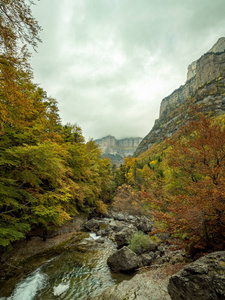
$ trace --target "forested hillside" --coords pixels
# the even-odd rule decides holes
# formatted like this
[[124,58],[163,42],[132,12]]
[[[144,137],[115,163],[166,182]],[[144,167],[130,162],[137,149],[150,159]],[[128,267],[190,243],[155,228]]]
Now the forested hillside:
[[186,248],[190,254],[194,254],[200,251],[219,250],[224,249],[225,237],[225,160],[225,118],[224,114],[216,117],[205,116],[200,113],[193,115],[191,119],[184,125],[178,133],[160,143],[153,146],[147,151],[143,153],[136,158],[128,158],[124,166],[120,171],[124,184],[132,186],[136,194],[136,207],[144,207],[145,210],[154,215],[157,227],[156,231],[165,232],[173,237],[178,238]]
[[1,1],[0,8],[0,153],[0,247],[10,246],[15,241],[23,237],[33,228],[38,227],[47,228],[64,223],[80,211],[91,212],[95,211],[104,212],[106,208],[104,201],[108,200],[110,188],[111,172],[110,162],[106,159],[102,160],[100,151],[96,144],[92,141],[85,143],[80,126],[68,124],[64,126],[61,123],[56,100],[48,97],[46,92],[33,82],[33,74],[29,61],[30,55],[27,47],[32,46],[35,50],[38,44],[40,27],[31,14],[32,1],[16,0],[14,1]]

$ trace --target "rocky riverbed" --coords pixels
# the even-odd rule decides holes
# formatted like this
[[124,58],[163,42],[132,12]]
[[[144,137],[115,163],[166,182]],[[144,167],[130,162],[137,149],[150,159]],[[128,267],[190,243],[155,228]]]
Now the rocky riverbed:
[[[174,264],[184,262],[187,260],[184,249],[176,249],[174,246],[167,243],[168,236],[161,236],[160,238],[156,236],[149,237],[148,233],[152,231],[154,225],[150,217],[144,216],[134,216],[127,214],[115,213],[109,218],[97,219],[93,218],[84,223],[83,228],[85,230],[95,232],[100,238],[105,237],[115,242],[117,249],[108,259],[108,263],[112,270],[116,272],[131,271],[143,267],[153,265]],[[127,247],[132,237],[138,233],[141,239],[144,237],[149,238],[148,243],[137,248],[135,252],[131,250]]]
[[[2,267],[1,272],[1,283],[0,296],[9,296],[16,283],[27,274],[36,280],[36,276],[41,276],[45,283],[44,285],[49,284],[47,278],[56,278],[52,287],[42,291],[43,297],[39,295],[28,299],[53,299],[51,295],[55,293],[60,293],[62,299],[73,299],[75,286],[81,283],[85,286],[83,290],[76,292],[80,299],[99,299],[130,300],[135,299],[144,300],[149,299],[154,300],[158,299],[162,300],[167,299],[179,300],[188,299],[225,299],[225,251],[207,260],[207,258],[198,264],[193,263],[190,268],[184,267],[187,263],[187,257],[182,249],[177,249],[172,245],[168,244],[165,237],[154,239],[147,248],[140,248],[136,253],[127,247],[132,236],[138,232],[146,234],[152,230],[154,224],[148,216],[136,216],[120,213],[112,213],[104,218],[93,218],[89,220],[83,218],[78,223],[74,221],[59,230],[57,235],[49,238],[44,243],[40,237],[33,237],[28,241],[23,240],[16,244],[14,250],[3,254],[1,258]],[[208,287],[208,281],[212,287],[209,292],[214,298],[197,296]],[[55,263],[48,263],[49,258],[56,258]],[[200,283],[198,288],[194,288],[197,278]],[[90,232],[94,232],[95,239],[89,237]],[[90,280],[90,289],[87,293],[87,284]],[[133,275],[126,275],[125,271],[131,271]],[[191,272],[197,276],[190,276]],[[80,258],[84,259],[83,264]],[[67,270],[68,265],[71,269]],[[30,272],[36,269],[34,273]]]
[[167,287],[169,280],[169,276],[163,272],[163,268],[159,268],[161,269],[155,270],[147,271],[143,273],[135,275],[131,280],[127,281],[125,279],[122,283],[113,286],[105,290],[100,296],[93,298],[93,300],[123,300],[121,299],[131,300],[135,299],[142,300],[169,300],[171,299],[168,293]]

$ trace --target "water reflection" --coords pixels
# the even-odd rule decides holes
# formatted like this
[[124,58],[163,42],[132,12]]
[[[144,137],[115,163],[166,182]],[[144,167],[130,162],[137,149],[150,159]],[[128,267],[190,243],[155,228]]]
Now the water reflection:
[[32,273],[25,279],[18,284],[11,297],[7,299],[14,300],[19,300],[23,299],[30,300],[44,300],[59,299],[70,300],[77,299],[84,300],[99,295],[107,288],[125,279],[129,279],[133,276],[129,275],[112,273],[111,272],[107,264],[107,259],[112,252],[115,251],[115,245],[110,240],[106,239],[104,244],[99,244],[92,239],[96,239],[95,235],[91,234],[91,238],[85,239],[82,242],[82,247],[85,246],[86,251],[72,251],[56,257],[52,260],[42,266]]

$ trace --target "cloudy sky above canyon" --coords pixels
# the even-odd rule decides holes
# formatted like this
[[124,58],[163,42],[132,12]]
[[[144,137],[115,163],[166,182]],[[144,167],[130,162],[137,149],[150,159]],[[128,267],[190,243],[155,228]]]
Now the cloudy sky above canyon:
[[35,80],[51,96],[57,100],[63,125],[68,122],[79,124],[87,141],[90,138],[100,138],[109,134],[113,135],[117,138],[140,136],[144,137],[150,130],[159,114],[160,103],[163,98],[167,96],[186,81],[187,65],[209,50],[219,37],[225,36],[225,0],[190,0],[186,1],[174,0],[41,0],[33,10],[36,17],[43,29],[41,36],[42,42],[39,46],[38,53],[34,53],[31,63],[34,70]]

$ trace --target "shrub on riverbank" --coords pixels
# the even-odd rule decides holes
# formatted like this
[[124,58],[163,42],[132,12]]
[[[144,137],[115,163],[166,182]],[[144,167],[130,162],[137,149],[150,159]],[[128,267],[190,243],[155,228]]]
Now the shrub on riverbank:
[[129,243],[128,248],[135,252],[135,253],[139,254],[143,253],[147,251],[153,251],[156,249],[157,245],[157,243],[151,239],[149,235],[144,234],[142,231],[137,231],[139,232],[134,233]]

